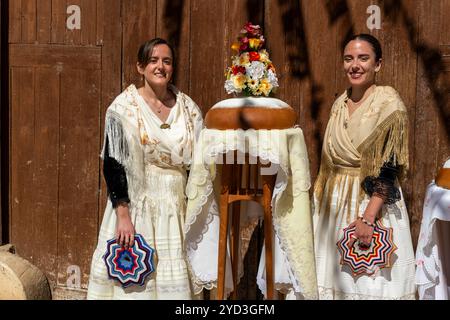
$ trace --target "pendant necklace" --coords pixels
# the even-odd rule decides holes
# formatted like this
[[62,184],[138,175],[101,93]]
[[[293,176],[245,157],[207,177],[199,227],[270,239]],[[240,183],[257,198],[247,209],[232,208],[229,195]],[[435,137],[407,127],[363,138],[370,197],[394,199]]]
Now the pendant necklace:
[[[169,129],[170,127],[170,125],[166,123],[162,123],[160,126],[161,129]],[[161,114],[162,108],[162,106],[158,107],[160,108],[157,108],[156,112],[159,114]],[[152,104],[148,102],[146,98],[142,96],[147,104],[149,106],[153,105]]]
[[[160,126],[161,129],[170,129],[170,125],[166,123],[162,123]],[[158,108],[157,112],[160,114],[161,112],[162,106]]]

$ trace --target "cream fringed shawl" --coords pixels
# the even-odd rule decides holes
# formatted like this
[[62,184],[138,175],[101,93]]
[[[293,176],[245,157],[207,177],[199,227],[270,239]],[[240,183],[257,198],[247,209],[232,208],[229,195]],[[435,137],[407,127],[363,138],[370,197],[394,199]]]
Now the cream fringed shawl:
[[[171,125],[171,129],[160,129],[162,122],[151,110],[139,93],[134,85],[131,85],[121,93],[107,109],[105,123],[105,140],[108,136],[108,154],[124,166],[127,175],[128,189],[131,202],[138,201],[145,186],[145,164],[150,163],[159,167],[183,171],[190,166],[194,144],[203,126],[202,114],[198,106],[186,95],[173,86],[169,87],[176,96],[176,104],[172,109],[167,121]],[[100,157],[104,158],[105,148],[105,143]]]
[[[326,131],[323,144],[320,170],[314,188],[315,197],[321,206],[324,199],[329,202],[335,185],[339,184],[346,178],[349,188],[343,204],[348,203],[352,194],[353,179],[358,178],[360,182],[367,176],[378,176],[384,163],[391,160],[401,168],[400,179],[405,177],[408,166],[408,121],[406,108],[396,90],[388,86],[378,86],[360,107],[349,117],[346,103],[348,99],[347,91],[338,98],[333,105]],[[363,200],[364,192],[361,187],[359,191],[359,200]]]

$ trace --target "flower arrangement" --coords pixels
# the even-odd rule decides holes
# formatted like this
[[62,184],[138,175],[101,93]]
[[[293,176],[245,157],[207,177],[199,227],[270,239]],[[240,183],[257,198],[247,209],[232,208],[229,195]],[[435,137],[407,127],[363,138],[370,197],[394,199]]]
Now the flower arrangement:
[[269,53],[264,48],[265,40],[262,34],[260,26],[247,22],[242,29],[238,38],[239,43],[234,43],[230,48],[238,54],[232,56],[232,66],[226,69],[226,74],[225,89],[228,94],[237,93],[242,93],[247,96],[267,96],[278,87],[278,81],[274,67],[269,57]]

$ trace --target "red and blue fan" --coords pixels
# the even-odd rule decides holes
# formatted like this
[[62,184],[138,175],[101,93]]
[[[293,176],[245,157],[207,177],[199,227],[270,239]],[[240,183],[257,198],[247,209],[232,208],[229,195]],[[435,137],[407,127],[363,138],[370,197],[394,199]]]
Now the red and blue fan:
[[350,267],[354,276],[363,274],[372,275],[379,269],[391,267],[393,253],[397,248],[393,241],[393,232],[392,228],[388,228],[383,226],[379,219],[375,224],[371,242],[369,246],[363,246],[357,239],[351,247],[350,245],[352,238],[355,238],[355,226],[344,228],[343,237],[336,243],[341,256],[341,265],[346,265]]
[[147,277],[155,270],[153,261],[154,249],[148,245],[144,238],[140,234],[136,234],[133,247],[126,248],[117,243],[117,239],[111,239],[107,241],[107,250],[103,257],[106,265],[109,278],[116,280],[121,283],[122,287],[126,288],[132,285],[136,285],[143,286]]

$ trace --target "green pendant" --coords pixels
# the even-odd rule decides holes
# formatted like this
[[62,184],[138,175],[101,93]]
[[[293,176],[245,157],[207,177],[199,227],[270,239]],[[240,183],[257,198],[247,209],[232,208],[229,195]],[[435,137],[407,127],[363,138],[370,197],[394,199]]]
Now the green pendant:
[[170,128],[170,125],[166,123],[162,123],[164,124],[161,124],[160,128],[162,129],[166,129]]

